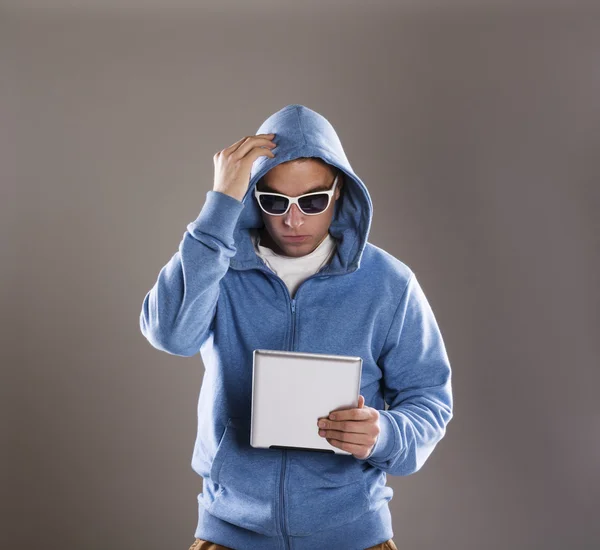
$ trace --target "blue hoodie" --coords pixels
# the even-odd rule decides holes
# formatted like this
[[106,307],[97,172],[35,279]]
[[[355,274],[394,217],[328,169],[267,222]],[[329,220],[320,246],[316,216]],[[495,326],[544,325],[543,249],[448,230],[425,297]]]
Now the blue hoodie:
[[[287,105],[266,119],[255,134],[275,133],[275,157],[260,156],[252,166],[248,190],[241,201],[221,192],[209,191],[198,217],[187,226],[178,250],[160,272],[157,281],[144,299],[140,319],[141,332],[155,348],[177,356],[192,356],[200,352],[205,369],[198,402],[198,428],[191,465],[204,482],[198,498],[199,519],[194,536],[236,549],[285,550],[362,550],[394,537],[388,503],[394,490],[386,485],[386,475],[406,476],[419,470],[444,435],[452,414],[451,367],[433,311],[410,267],[367,240],[374,210],[367,188],[351,167],[336,132],[326,118],[301,104]],[[361,391],[366,405],[380,412],[380,434],[368,458],[293,449],[258,449],[249,445],[253,350],[263,348],[362,357]],[[257,181],[274,166],[297,157],[318,157],[345,172],[345,184],[328,231],[338,242],[332,261],[302,282],[293,300],[284,282],[263,263],[254,250],[249,229],[263,227],[260,209],[252,195]]]

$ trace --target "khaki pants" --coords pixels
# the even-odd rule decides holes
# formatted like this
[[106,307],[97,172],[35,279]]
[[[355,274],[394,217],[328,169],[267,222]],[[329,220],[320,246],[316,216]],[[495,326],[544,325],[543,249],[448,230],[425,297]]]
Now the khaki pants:
[[[231,550],[230,548],[220,545],[201,539],[196,538],[194,542],[188,550]],[[395,544],[391,538],[387,541],[371,547],[364,550],[398,550]]]

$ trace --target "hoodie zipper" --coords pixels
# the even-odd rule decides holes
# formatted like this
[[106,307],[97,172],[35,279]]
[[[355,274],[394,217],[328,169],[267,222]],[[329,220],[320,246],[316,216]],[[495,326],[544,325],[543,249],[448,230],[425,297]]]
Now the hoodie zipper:
[[296,317],[296,301],[295,299],[291,299],[291,303],[292,323],[292,340],[290,350],[294,350],[295,348],[295,339]]
[[288,541],[287,529],[285,523],[284,498],[284,486],[285,480],[286,460],[286,456],[287,452],[284,448],[282,451],[282,466],[281,470],[280,493],[280,513],[282,534],[284,541],[285,548],[288,549],[289,548]]
[[[288,542],[287,527],[285,519],[285,497],[284,490],[286,466],[286,461],[287,453],[286,449],[282,449],[282,462],[280,488],[281,516],[281,527],[284,540],[285,548],[289,548]],[[291,340],[290,350],[294,350],[295,340],[295,328],[296,324],[295,320],[296,316],[296,301],[290,295],[291,313],[292,317]]]
[[[282,462],[280,480],[280,524],[286,550],[289,550],[288,533],[285,517],[285,496],[284,491],[286,464],[287,450],[282,448]],[[289,300],[291,313],[291,334],[290,343],[288,347],[291,352],[295,349],[296,341],[295,332],[296,334],[296,298],[292,298],[287,287],[281,278],[271,271],[263,269],[265,273],[279,281],[283,288],[285,293]],[[301,283],[296,291],[296,296],[301,286],[307,281],[312,278],[316,278],[320,276],[327,276],[318,272]]]

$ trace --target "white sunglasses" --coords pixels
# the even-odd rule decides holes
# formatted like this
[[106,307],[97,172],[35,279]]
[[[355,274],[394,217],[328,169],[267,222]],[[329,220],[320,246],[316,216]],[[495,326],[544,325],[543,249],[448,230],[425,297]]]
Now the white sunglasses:
[[327,191],[320,191],[306,194],[296,197],[291,197],[283,194],[258,191],[255,187],[254,194],[260,207],[265,213],[275,216],[280,216],[286,214],[292,204],[296,204],[301,211],[306,215],[317,215],[324,212],[328,208],[337,184],[339,173],[335,177],[333,185],[331,189]]

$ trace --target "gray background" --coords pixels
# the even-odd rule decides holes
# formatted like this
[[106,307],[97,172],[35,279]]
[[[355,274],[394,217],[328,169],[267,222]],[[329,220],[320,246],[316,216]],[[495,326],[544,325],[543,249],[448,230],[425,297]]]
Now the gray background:
[[213,154],[255,130],[266,117],[289,103],[301,103],[323,114],[335,126],[352,165],[371,191],[375,210],[370,240],[408,264],[418,276],[442,330],[453,369],[455,415],[442,442],[420,472],[410,477],[387,477],[395,492],[391,507],[398,550],[587,549],[600,548],[600,452],[599,345],[600,5],[582,2],[422,1],[184,2],[0,1],[1,307],[2,417],[2,548],[184,550],[192,543],[201,481],[190,466],[196,427],[196,403],[203,373],[200,355],[187,359],[157,351],[143,338],[138,325],[142,301],[212,189]]

